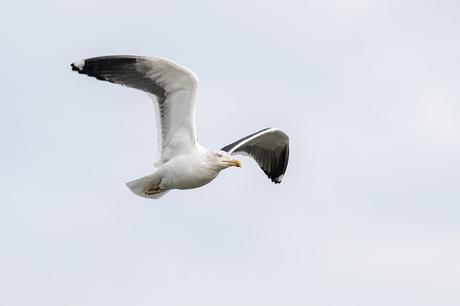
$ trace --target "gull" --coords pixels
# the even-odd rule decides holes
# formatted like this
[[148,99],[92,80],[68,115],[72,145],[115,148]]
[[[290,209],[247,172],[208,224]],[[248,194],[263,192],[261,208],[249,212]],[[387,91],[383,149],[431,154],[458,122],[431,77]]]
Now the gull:
[[71,64],[72,70],[95,78],[144,91],[154,101],[158,136],[158,159],[154,164],[157,170],[152,174],[127,183],[128,188],[135,194],[144,198],[157,199],[173,189],[186,189],[197,188],[207,184],[217,177],[221,170],[234,166],[241,167],[240,161],[235,159],[234,155],[245,155],[253,158],[272,182],[280,183],[287,168],[289,156],[289,136],[278,128],[266,128],[238,140],[218,150],[210,150],[198,144],[195,123],[196,96],[198,81],[198,77],[190,70],[178,64],[164,58],[156,57],[117,55],[90,58]]

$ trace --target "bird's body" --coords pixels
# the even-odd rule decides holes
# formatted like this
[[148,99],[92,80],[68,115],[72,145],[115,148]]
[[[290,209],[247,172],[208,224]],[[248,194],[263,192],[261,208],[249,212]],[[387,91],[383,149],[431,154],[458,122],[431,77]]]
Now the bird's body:
[[103,80],[131,87],[145,91],[155,102],[158,127],[159,157],[155,164],[159,168],[152,174],[126,184],[134,194],[148,198],[159,198],[172,189],[188,189],[200,187],[207,184],[217,177],[221,170],[233,166],[240,167],[240,162],[232,157],[232,153],[239,153],[253,157],[262,169],[273,182],[280,183],[286,169],[289,155],[289,139],[285,133],[275,128],[267,128],[243,138],[217,151],[208,150],[198,143],[195,128],[195,98],[198,79],[194,73],[187,69],[166,59],[131,56],[108,56],[88,59],[71,65],[73,70]]
[[198,145],[197,147],[190,152],[176,157],[166,163],[159,168],[156,173],[163,178],[159,187],[162,189],[190,189],[200,187],[207,184],[217,177],[221,169],[210,163],[207,163],[208,159],[208,155],[213,153],[208,150]]

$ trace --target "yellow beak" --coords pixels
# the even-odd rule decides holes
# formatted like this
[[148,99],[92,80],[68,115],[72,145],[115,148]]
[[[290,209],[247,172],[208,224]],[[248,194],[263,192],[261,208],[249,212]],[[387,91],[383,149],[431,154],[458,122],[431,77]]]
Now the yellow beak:
[[231,160],[225,161],[225,162],[232,166],[239,167],[241,167],[241,164],[239,160],[233,159],[235,160]]

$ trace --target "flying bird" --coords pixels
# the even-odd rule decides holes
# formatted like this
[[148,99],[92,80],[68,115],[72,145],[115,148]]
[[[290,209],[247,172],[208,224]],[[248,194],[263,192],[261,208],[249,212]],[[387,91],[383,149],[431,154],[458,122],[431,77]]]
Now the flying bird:
[[284,132],[276,128],[266,128],[234,142],[218,150],[210,150],[198,144],[195,123],[195,99],[198,82],[197,76],[190,70],[167,59],[156,57],[126,56],[102,56],[83,60],[71,64],[72,70],[102,80],[145,91],[154,102],[156,112],[158,136],[158,159],[154,164],[158,169],[152,174],[130,182],[126,184],[133,193],[144,198],[158,199],[173,189],[188,189],[200,187],[210,182],[217,177],[221,170],[234,166],[239,168],[242,164],[233,156],[238,154],[252,157],[268,177],[275,183],[280,183],[287,168],[289,155],[289,138]]

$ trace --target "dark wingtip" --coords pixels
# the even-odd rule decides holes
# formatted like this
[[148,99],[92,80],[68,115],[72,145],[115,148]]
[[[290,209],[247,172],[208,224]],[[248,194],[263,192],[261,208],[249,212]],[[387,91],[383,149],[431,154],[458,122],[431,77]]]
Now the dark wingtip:
[[85,65],[85,61],[80,61],[82,62],[75,62],[70,64],[72,71],[77,71],[78,73],[82,73]]
[[271,172],[263,170],[271,180],[272,182],[276,184],[280,184],[282,181],[287,168],[289,157],[289,145],[286,145],[279,157],[276,168]]

